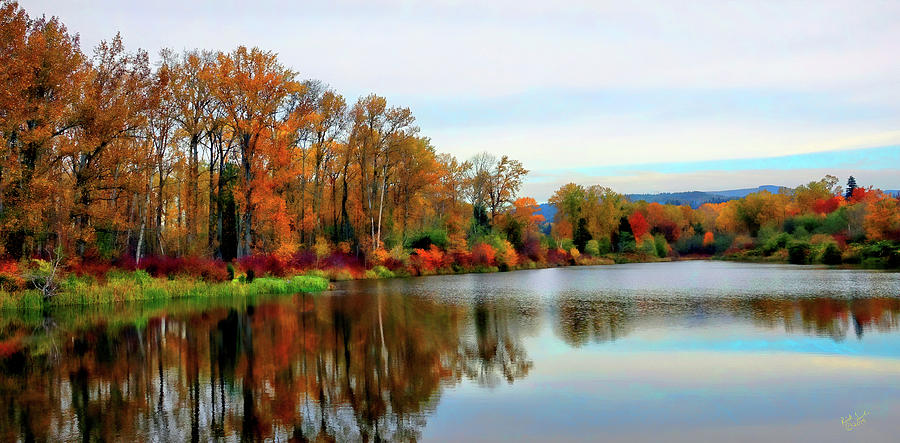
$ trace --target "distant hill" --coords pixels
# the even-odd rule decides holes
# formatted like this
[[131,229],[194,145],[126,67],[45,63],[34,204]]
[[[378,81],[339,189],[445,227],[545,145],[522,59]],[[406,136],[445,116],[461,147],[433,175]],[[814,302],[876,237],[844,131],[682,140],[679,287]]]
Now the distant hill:
[[546,223],[552,222],[557,212],[557,208],[553,204],[549,203],[543,203],[539,205],[538,214],[543,215]]
[[777,193],[783,187],[772,185],[766,185],[755,188],[746,188],[730,190],[712,191],[696,191],[667,193],[645,194],[625,194],[630,201],[641,201],[654,202],[662,204],[687,205],[696,208],[706,203],[720,203],[734,199],[738,199],[755,192],[766,191],[773,193]]
[[737,198],[741,198],[751,193],[758,192],[765,190],[771,193],[776,193],[784,187],[780,186],[772,185],[765,185],[755,188],[748,188],[731,190],[715,191],[710,191],[707,193],[721,196],[725,196]]

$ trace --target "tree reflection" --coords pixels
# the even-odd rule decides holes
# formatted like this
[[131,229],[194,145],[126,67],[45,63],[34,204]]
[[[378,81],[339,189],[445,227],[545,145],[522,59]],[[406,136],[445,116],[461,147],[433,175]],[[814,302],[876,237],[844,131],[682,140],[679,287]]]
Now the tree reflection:
[[811,297],[797,300],[785,299],[753,299],[745,302],[738,307],[738,311],[748,315],[758,324],[774,327],[783,324],[787,332],[801,331],[805,333],[831,337],[836,341],[844,340],[851,328],[858,339],[862,337],[868,328],[883,332],[897,329],[900,310],[900,299],[887,298],[842,299],[819,297]]
[[557,327],[557,334],[568,344],[574,346],[581,346],[591,341],[599,343],[608,341],[612,341],[624,336],[631,330],[634,319],[639,308],[633,299],[599,299],[568,297],[559,297],[556,307],[558,320]]
[[[527,377],[534,364],[528,356],[528,338],[538,333],[545,314],[542,305],[498,297],[478,298],[471,302],[447,303],[435,297],[401,295],[376,291],[330,296],[301,295],[246,305],[243,301],[182,309],[174,305],[146,316],[139,307],[129,321],[110,315],[88,316],[63,310],[50,317],[4,317],[0,322],[0,441],[139,440],[192,441],[225,440],[418,440],[445,387],[467,380],[489,387]],[[616,340],[654,321],[674,323],[721,316],[745,318],[760,326],[842,340],[851,333],[859,337],[871,330],[889,331],[897,329],[900,300],[893,298],[843,299],[677,299],[626,297],[601,299],[563,295],[551,302],[549,312],[556,335],[571,346]]]
[[459,351],[460,359],[459,373],[477,381],[482,386],[495,386],[500,383],[501,378],[509,383],[526,376],[533,364],[527,357],[526,351],[521,339],[523,335],[534,330],[539,313],[533,310],[523,309],[508,301],[500,300],[479,300],[474,303],[472,315],[473,319],[474,334],[468,333],[461,342]]
[[[489,304],[471,309],[465,306],[448,306],[429,299],[385,294],[353,294],[333,297],[298,296],[251,306],[221,307],[154,317],[143,323],[116,325],[100,322],[87,327],[64,328],[29,335],[28,325],[5,322],[0,339],[31,341],[0,357],[0,400],[8,412],[0,417],[0,437],[4,440],[93,440],[146,439],[196,441],[237,438],[243,440],[413,440],[419,438],[427,415],[436,405],[443,387],[467,377],[488,385],[501,378],[510,382],[526,375],[531,365],[520,338],[522,315],[506,306]],[[50,360],[42,341],[61,344],[58,358]]]

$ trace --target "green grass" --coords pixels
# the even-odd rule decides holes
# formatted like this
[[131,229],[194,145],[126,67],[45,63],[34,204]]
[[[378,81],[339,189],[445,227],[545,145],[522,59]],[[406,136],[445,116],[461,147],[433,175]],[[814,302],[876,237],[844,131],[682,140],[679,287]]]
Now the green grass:
[[271,294],[290,294],[302,292],[317,292],[326,290],[329,284],[328,280],[317,276],[296,276],[288,278],[261,277],[255,279],[250,283],[243,283],[238,281],[213,283],[187,278],[164,279],[151,277],[142,271],[109,273],[105,283],[99,283],[90,278],[69,277],[62,282],[59,293],[49,300],[43,300],[39,292],[31,290],[10,293],[0,290],[0,309],[37,309],[60,306],[76,306],[137,301],[155,301],[184,298],[244,297]]

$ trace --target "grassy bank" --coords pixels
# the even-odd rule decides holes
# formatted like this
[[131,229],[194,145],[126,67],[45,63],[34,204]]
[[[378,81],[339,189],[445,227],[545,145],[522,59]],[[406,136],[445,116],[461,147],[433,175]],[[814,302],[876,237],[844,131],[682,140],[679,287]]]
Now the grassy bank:
[[328,280],[317,276],[295,276],[286,278],[260,277],[248,282],[236,279],[228,282],[209,282],[189,277],[163,278],[155,278],[142,271],[132,272],[110,272],[105,281],[71,275],[60,283],[59,291],[51,298],[44,298],[39,290],[26,290],[11,292],[0,290],[0,309],[41,309],[49,307],[116,303],[132,301],[152,301],[187,298],[244,297],[270,294],[289,294],[303,292],[317,292],[326,290],[329,284]]

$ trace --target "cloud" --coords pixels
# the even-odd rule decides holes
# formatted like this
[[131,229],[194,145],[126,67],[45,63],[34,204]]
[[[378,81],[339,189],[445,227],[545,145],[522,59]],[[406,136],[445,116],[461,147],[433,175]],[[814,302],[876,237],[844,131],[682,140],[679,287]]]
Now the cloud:
[[353,90],[425,97],[487,96],[510,94],[546,87],[599,88],[695,87],[710,88],[755,87],[796,89],[851,88],[870,92],[886,84],[897,84],[900,62],[895,55],[900,35],[900,4],[889,2],[781,2],[773,4],[706,1],[683,5],[662,1],[633,5],[620,2],[468,1],[422,2],[405,1],[296,3],[270,2],[182,2],[168,1],[137,3],[24,1],[25,8],[60,16],[91,45],[120,29],[128,42],[154,51],[163,46],[228,49],[238,44],[258,45],[276,51],[296,69]]
[[[56,15],[81,36],[86,50],[120,30],[129,48],[143,47],[153,53],[163,47],[229,50],[239,45],[257,46],[278,52],[282,61],[305,76],[324,80],[352,100],[373,91],[387,97],[392,104],[411,106],[423,130],[440,150],[464,157],[483,150],[509,154],[534,171],[527,188],[544,195],[554,169],[750,158],[900,144],[900,2],[817,1],[813,2],[724,2],[711,0],[683,3],[661,0],[636,3],[615,1],[459,0],[418,1],[402,0],[310,2],[243,1],[189,2],[168,0],[152,2],[22,0],[30,15]],[[760,180],[796,185],[785,172],[715,174],[698,170],[681,173],[650,172],[631,176],[589,177],[620,185],[627,192],[691,188],[728,188],[735,179],[756,187]],[[798,165],[799,175],[821,172]]]

